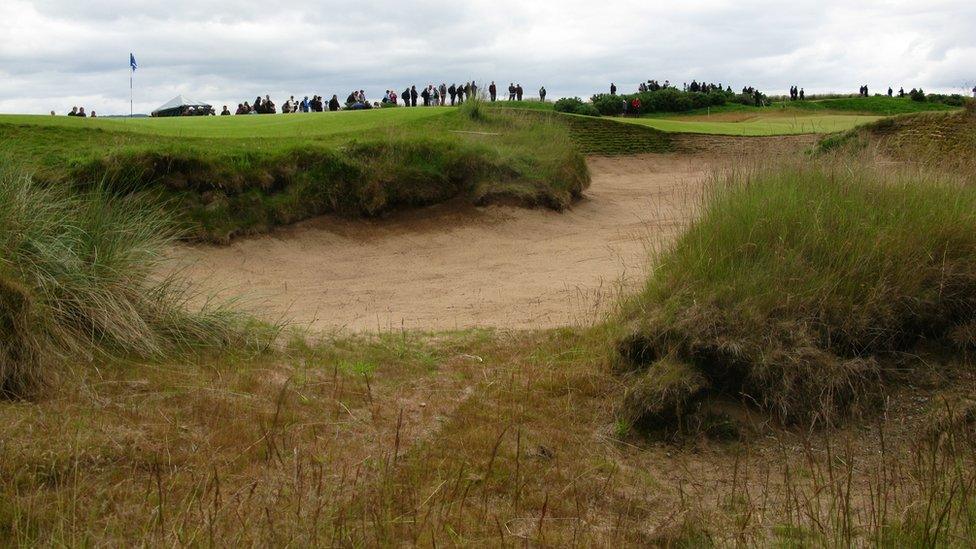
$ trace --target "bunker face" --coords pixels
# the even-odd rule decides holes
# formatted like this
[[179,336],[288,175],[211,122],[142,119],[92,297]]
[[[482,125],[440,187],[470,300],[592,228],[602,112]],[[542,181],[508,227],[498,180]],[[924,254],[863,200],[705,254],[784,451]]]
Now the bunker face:
[[449,204],[378,221],[347,221],[325,217],[222,248],[188,247],[178,251],[193,278],[227,296],[248,295],[251,308],[265,318],[287,318],[312,328],[363,331],[398,329],[438,330],[474,327],[533,329],[592,322],[618,295],[621,285],[629,289],[644,279],[648,245],[670,240],[691,219],[704,180],[714,163],[703,156],[658,155],[620,159],[591,159],[593,182],[586,199],[565,213],[500,207],[461,210]]

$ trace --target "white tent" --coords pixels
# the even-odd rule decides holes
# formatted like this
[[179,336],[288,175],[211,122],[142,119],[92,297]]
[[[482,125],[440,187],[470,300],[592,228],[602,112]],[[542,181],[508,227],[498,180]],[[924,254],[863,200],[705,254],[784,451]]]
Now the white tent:
[[153,111],[151,115],[155,117],[162,116],[179,116],[183,114],[186,108],[193,107],[197,109],[203,108],[208,109],[213,108],[210,104],[188,100],[183,95],[178,95]]

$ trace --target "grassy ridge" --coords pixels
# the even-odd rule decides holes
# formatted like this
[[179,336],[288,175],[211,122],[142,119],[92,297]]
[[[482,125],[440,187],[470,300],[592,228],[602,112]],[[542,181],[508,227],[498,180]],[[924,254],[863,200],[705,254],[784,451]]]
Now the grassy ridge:
[[761,114],[747,120],[732,122],[723,121],[689,120],[679,117],[657,118],[617,118],[618,121],[630,124],[647,126],[665,132],[742,136],[766,136],[833,133],[848,130],[857,126],[878,120],[878,116],[866,115],[838,115],[834,114],[787,116],[777,113],[773,116],[765,116]]
[[958,110],[958,108],[935,102],[924,102],[912,101],[909,97],[900,98],[896,97],[872,96],[870,97],[855,97],[787,102],[777,104],[791,109],[814,111],[845,111],[888,116],[902,114],[936,111],[949,111]]
[[[414,109],[429,112],[404,123],[399,109],[342,114],[352,120],[361,114],[371,129],[351,135],[334,124],[334,113],[313,116],[247,117],[180,120],[178,126],[195,135],[210,135],[224,130],[210,124],[235,125],[226,138],[164,136],[172,125],[157,126],[146,120],[141,131],[109,131],[85,126],[85,121],[46,123],[36,126],[0,122],[1,151],[13,165],[49,183],[90,185],[103,184],[116,191],[148,193],[173,205],[194,239],[223,242],[237,235],[258,232],[320,214],[373,215],[460,198],[479,205],[499,201],[561,209],[568,207],[590,183],[587,169],[560,120],[540,118],[518,111],[487,110],[474,103],[459,109]],[[282,132],[280,125],[304,124],[317,129],[311,137],[293,133],[282,139],[240,138],[241,132]],[[148,127],[162,134],[151,135],[142,130]],[[112,121],[107,128],[131,121]]]
[[787,421],[825,421],[869,401],[890,374],[890,354],[909,349],[924,338],[945,341],[947,345],[972,346],[976,307],[976,190],[917,175],[838,167],[801,166],[744,176],[733,176],[705,210],[704,215],[663,257],[644,290],[625,309],[630,334],[620,339],[621,364],[632,382],[625,406],[628,421],[649,427],[672,427],[683,417],[693,415],[705,398],[717,394],[739,395]]
[[976,117],[971,102],[968,111],[951,113],[928,113],[885,119],[838,135],[825,138],[818,143],[818,150],[822,153],[834,151],[844,154],[854,153],[873,145],[884,155],[936,169],[955,169],[970,173],[976,168]]

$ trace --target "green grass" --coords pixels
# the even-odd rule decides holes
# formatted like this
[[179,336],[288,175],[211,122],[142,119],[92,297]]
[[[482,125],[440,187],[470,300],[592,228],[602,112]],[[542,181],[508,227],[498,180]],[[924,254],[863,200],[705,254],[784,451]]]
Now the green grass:
[[561,119],[544,118],[522,111],[483,108],[473,102],[460,109],[391,109],[323,114],[139,120],[87,120],[51,117],[0,117],[0,154],[10,165],[47,183],[87,187],[101,183],[117,191],[151,194],[173,207],[192,238],[219,242],[326,213],[373,216],[460,198],[477,205],[500,201],[560,209],[568,207],[589,183],[589,174]]
[[918,102],[905,98],[877,96],[869,97],[855,97],[787,102],[774,104],[775,107],[812,111],[843,111],[887,116],[912,113],[936,111],[951,111],[960,109],[940,103],[930,102]]
[[[897,366],[889,355],[910,350],[921,340],[944,342],[947,350],[973,344],[976,288],[976,189],[912,172],[881,171],[845,165],[801,165],[731,177],[720,185],[698,222],[661,256],[645,288],[625,309],[630,334],[620,338],[621,366],[630,373],[632,388],[626,404],[634,423],[656,426],[673,420],[677,410],[691,411],[702,398],[715,393],[738,395],[788,422],[831,421],[846,412],[870,406],[882,383]],[[705,378],[690,385],[684,375],[676,383],[659,371],[690,368]]]
[[317,113],[199,117],[137,118],[130,119],[108,118],[79,118],[63,116],[17,115],[0,115],[0,125],[21,125],[33,128],[99,129],[109,132],[128,132],[149,135],[174,137],[231,139],[274,138],[299,139],[326,138],[348,134],[362,135],[370,131],[395,129],[400,125],[448,114],[453,109],[445,108],[405,108],[395,108]]
[[736,122],[685,120],[678,116],[672,116],[665,118],[614,118],[614,120],[625,123],[647,126],[661,131],[679,133],[692,133],[739,136],[763,136],[834,133],[848,130],[857,126],[878,120],[879,116],[859,115],[835,115],[781,116],[783,115],[765,116],[759,113],[756,117]]

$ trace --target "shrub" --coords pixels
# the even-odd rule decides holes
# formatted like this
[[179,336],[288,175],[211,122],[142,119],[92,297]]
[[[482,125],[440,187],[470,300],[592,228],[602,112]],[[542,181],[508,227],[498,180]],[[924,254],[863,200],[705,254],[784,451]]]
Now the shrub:
[[592,105],[584,102],[583,100],[577,97],[571,98],[563,98],[556,101],[554,105],[554,110],[565,113],[589,116],[600,116],[601,113]]
[[[691,366],[706,379],[665,394],[684,398],[679,407],[687,411],[706,385],[714,392],[741,396],[788,422],[828,421],[873,402],[895,362],[891,357],[926,339],[952,346],[950,339],[976,318],[976,189],[905,175],[843,167],[799,166],[734,178],[710,202],[703,216],[662,257],[643,291],[624,308],[630,334],[618,341],[621,366],[646,383],[639,394],[654,396],[643,373],[661,360]],[[633,409],[634,404],[651,401],[643,397],[626,401],[626,418],[660,418],[676,406]]]
[[592,105],[601,115],[608,116],[615,116],[623,114],[623,103],[624,99],[620,96],[605,94],[600,94],[592,96],[591,100]]
[[223,346],[235,339],[234,315],[222,309],[209,309],[193,314],[185,308],[187,294],[176,279],[158,276],[165,250],[177,235],[170,220],[157,208],[114,197],[98,188],[78,194],[38,186],[29,179],[0,173],[0,365],[0,395],[7,397],[28,396],[46,376],[46,370],[59,361],[101,354],[123,356],[160,357],[202,346]]
[[909,96],[912,101],[919,102],[926,102],[926,95],[922,89],[913,89],[909,92]]

